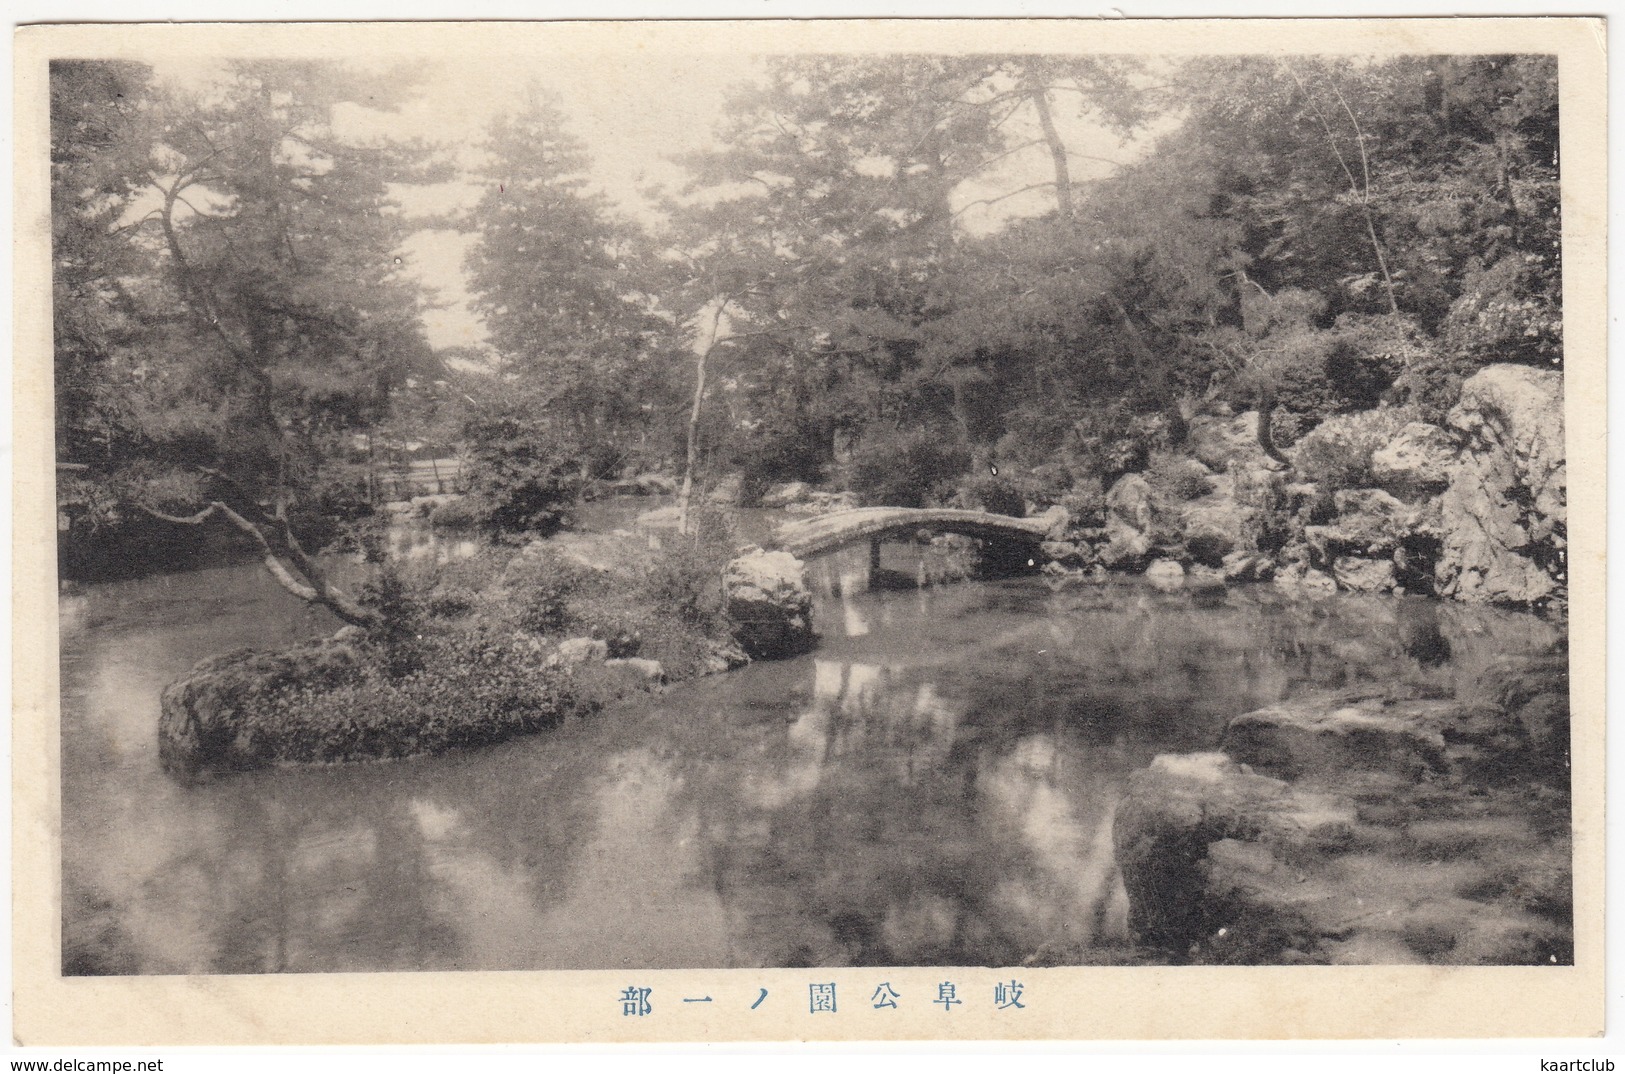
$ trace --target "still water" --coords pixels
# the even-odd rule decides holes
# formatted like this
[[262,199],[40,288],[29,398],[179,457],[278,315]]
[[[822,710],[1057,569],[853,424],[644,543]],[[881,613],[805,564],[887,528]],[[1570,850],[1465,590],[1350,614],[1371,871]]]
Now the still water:
[[[67,973],[144,973],[1132,962],[1109,832],[1125,778],[1160,752],[1211,747],[1227,717],[1296,693],[1366,683],[1408,682],[1469,694],[1486,665],[1501,654],[1542,651],[1560,640],[1560,628],[1533,617],[1383,597],[1291,603],[1263,585],[1202,602],[1127,579],[1054,591],[1039,578],[869,590],[866,548],[815,562],[821,644],[813,654],[676,687],[636,705],[499,746],[410,761],[246,773],[185,787],[159,771],[156,738],[159,690],[199,659],[239,645],[273,646],[335,629],[335,621],[281,591],[254,565],[83,587],[62,597],[63,962]],[[893,586],[913,572],[905,549],[887,546]]]

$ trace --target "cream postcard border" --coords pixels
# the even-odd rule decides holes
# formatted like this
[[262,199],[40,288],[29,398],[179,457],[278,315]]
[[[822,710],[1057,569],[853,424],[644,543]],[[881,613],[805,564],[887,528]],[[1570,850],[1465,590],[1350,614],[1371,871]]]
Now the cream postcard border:
[[[119,24],[20,27],[15,42],[13,794],[13,1034],[18,1043],[83,1045],[995,1039],[1240,1039],[1581,1036],[1600,1033],[1603,1021],[1606,45],[1603,20],[1570,18],[1474,19],[1324,20],[819,20],[594,22]],[[412,973],[65,978],[60,976],[59,719],[51,353],[47,62],[54,57],[141,59],[158,55],[352,56],[361,52],[489,57],[549,53],[911,52],[1321,53],[1554,53],[1559,55],[1570,540],[1576,963],[1571,967],[1022,968],[1025,1010],[874,1010],[859,1002],[829,1016],[781,1002],[749,1012],[759,988],[804,995],[809,981],[836,981],[842,996],[863,997],[882,979],[904,992],[934,995],[939,980],[982,989],[1012,974],[985,968]],[[634,982],[667,999],[666,1017],[625,1018],[615,1000]],[[679,1005],[677,996],[708,994],[713,1004]]]

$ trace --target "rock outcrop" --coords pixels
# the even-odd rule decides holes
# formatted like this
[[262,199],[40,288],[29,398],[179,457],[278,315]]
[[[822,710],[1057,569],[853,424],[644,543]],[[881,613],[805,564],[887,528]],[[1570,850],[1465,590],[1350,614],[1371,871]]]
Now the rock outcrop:
[[[1566,721],[1566,678],[1555,663],[1528,688],[1501,691],[1523,707],[1517,714],[1496,703],[1346,693],[1301,698],[1234,718],[1216,752],[1161,756],[1133,777],[1114,822],[1114,844],[1130,903],[1130,923],[1139,940],[1176,961],[1242,964],[1341,963],[1548,964],[1572,961],[1572,910],[1566,779],[1542,783],[1551,750],[1536,744],[1530,728]],[[1509,667],[1509,682],[1526,681]]]
[[364,666],[356,645],[359,628],[346,628],[334,636],[275,651],[239,649],[199,662],[186,676],[168,685],[162,692],[159,726],[160,764],[175,776],[190,777],[203,770],[246,770],[270,764],[276,749],[259,717],[269,696],[292,685],[311,690],[332,689],[358,680]]
[[1154,523],[1153,493],[1143,474],[1128,474],[1119,479],[1107,493],[1105,500],[1106,515],[1104,533],[1106,544],[1100,553],[1100,561],[1109,567],[1128,568],[1144,561],[1152,549],[1151,531]]
[[1566,586],[1566,476],[1562,379],[1559,372],[1500,364],[1480,370],[1463,385],[1460,401],[1448,416],[1448,424],[1464,441],[1461,457],[1440,500],[1443,547],[1436,573],[1440,592],[1463,600],[1528,605],[1559,595]]
[[1103,528],[1054,536],[1040,550],[1059,574],[1076,574],[1096,565],[1115,571],[1142,572],[1155,558],[1219,570],[1229,582],[1275,579],[1283,590],[1317,596],[1336,591],[1427,593],[1471,601],[1530,606],[1566,600],[1566,497],[1561,374],[1525,366],[1493,365],[1466,381],[1458,404],[1442,426],[1414,420],[1414,410],[1393,406],[1329,416],[1289,449],[1294,467],[1285,469],[1258,445],[1258,413],[1191,418],[1183,448],[1189,458],[1163,457],[1147,474],[1131,473],[1118,478],[1105,495]]
[[805,565],[789,552],[754,549],[729,563],[724,575],[728,614],[736,624],[736,637],[745,653],[754,659],[780,659],[809,651],[816,643],[811,616],[811,594],[805,580]]
[[1430,500],[1417,505],[1407,504],[1380,488],[1338,490],[1333,499],[1339,516],[1333,524],[1304,527],[1304,537],[1313,565],[1330,575],[1341,589],[1357,592],[1385,592],[1404,586],[1425,588],[1432,580],[1427,574],[1437,553],[1439,538],[1436,507]]
[[1225,557],[1238,550],[1245,551],[1255,512],[1253,508],[1240,500],[1236,493],[1236,480],[1232,473],[1220,473],[1212,477],[1209,492],[1182,505],[1179,522],[1185,554],[1194,562],[1210,567],[1221,568]]
[[1279,465],[1268,457],[1259,442],[1258,433],[1260,416],[1257,411],[1249,411],[1232,417],[1202,415],[1192,418],[1188,425],[1185,448],[1198,461],[1216,473],[1239,469],[1275,469]]
[[1378,487],[1403,499],[1412,500],[1442,492],[1449,485],[1451,472],[1460,451],[1455,440],[1445,429],[1428,423],[1412,422],[1404,426],[1398,435],[1371,456],[1371,470]]

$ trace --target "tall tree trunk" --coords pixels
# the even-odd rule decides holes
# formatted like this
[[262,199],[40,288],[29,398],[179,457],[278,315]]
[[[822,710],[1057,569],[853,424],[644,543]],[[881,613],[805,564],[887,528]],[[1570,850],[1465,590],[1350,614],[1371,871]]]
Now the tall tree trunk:
[[1035,77],[1029,76],[1027,93],[1034,106],[1044,139],[1051,155],[1055,178],[1055,185],[1058,211],[1063,220],[1072,220],[1074,213],[1073,193],[1066,148],[1057,131],[1048,99],[1048,87]]
[[689,534],[689,515],[697,457],[698,435],[705,385],[707,352],[699,355],[696,364],[696,387],[687,429],[686,442],[686,459],[684,475],[679,494],[679,514],[678,533]]
[[728,304],[729,299],[721,299],[713,315],[709,339],[696,357],[696,383],[687,432],[685,472],[679,496],[679,533],[685,535],[690,532],[689,515],[695,471],[697,462],[699,429],[706,383],[707,364],[709,355],[716,345],[720,322]]

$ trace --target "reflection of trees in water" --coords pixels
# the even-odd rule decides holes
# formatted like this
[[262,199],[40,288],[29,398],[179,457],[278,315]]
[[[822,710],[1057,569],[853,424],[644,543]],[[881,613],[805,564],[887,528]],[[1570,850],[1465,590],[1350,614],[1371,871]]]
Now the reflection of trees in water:
[[[733,794],[687,780],[679,796],[700,813],[717,893],[731,916],[739,949],[770,965],[1007,964],[1018,962],[1048,938],[1034,920],[1075,913],[1082,928],[1088,928],[1089,907],[1057,906],[1055,864],[1040,862],[1023,828],[1023,783],[1059,783],[1062,765],[1006,764],[1025,732],[967,724],[963,703],[947,700],[935,682],[903,669],[817,660],[813,700],[791,727],[763,736],[749,763],[757,767],[756,781],[735,781]],[[998,779],[998,794],[984,781]]]
[[1451,693],[1468,690],[1491,659],[1511,652],[1541,652],[1560,636],[1559,629],[1530,615],[1493,609],[1447,606],[1422,598],[1340,596],[1322,601],[1289,598],[1266,586],[1238,587],[1215,607],[1196,607],[1187,593],[1158,594],[1142,586],[1108,584],[1059,592],[1049,600],[1052,648],[1049,664],[1036,670],[1026,658],[992,662],[980,682],[967,683],[975,710],[1021,692],[1024,677],[1037,675],[1041,687],[1022,703],[1065,707],[1069,719],[1091,735],[1122,734],[1144,754],[1212,745],[1228,718],[1285,698],[1323,690],[1365,686],[1392,687]]
[[[720,905],[727,926],[682,950],[718,943],[721,965],[1011,962],[1043,949],[1076,962],[1113,937],[1117,884],[1109,853],[1110,811],[1121,779],[1156,753],[1211,746],[1226,718],[1285,696],[1354,682],[1468,688],[1496,660],[1560,643],[1562,627],[1528,615],[1406,599],[1341,597],[1322,603],[1284,599],[1267,586],[1234,590],[1213,609],[1127,583],[1052,593],[1032,586],[955,587],[852,601],[870,634],[859,644],[828,638],[819,659],[782,662],[682,687],[642,711],[624,710],[532,740],[411,763],[241,775],[182,792],[118,783],[119,815],[140,818],[116,846],[87,825],[64,864],[64,965],[73,973],[186,972],[516,966],[557,953],[553,939],[525,931],[549,914],[562,929],[594,874],[582,864],[588,845],[688,874],[660,885],[670,928],[682,929],[690,905]],[[610,762],[630,745],[649,758],[657,788],[626,839],[603,843],[604,801],[620,787]],[[86,761],[65,749],[64,801],[108,801],[100,755]],[[643,894],[634,879],[604,895],[634,905]],[[694,835],[692,851],[650,852]]]
[[396,795],[304,793],[295,778],[264,793],[218,794],[220,843],[182,855],[164,870],[164,884],[185,884],[204,922],[210,922],[208,971],[234,973],[375,969],[419,969],[446,965],[458,951],[456,924],[435,901],[429,856],[406,803]]
[[[411,770],[387,765],[313,772],[280,771],[232,777],[200,790],[186,838],[169,843],[178,848],[146,874],[133,906],[157,906],[194,926],[180,942],[165,942],[163,935],[141,936],[142,965],[129,967],[109,953],[100,960],[116,968],[86,972],[216,972],[239,973],[458,968],[466,956],[468,908],[463,888],[499,872],[513,881],[503,893],[538,908],[565,895],[571,854],[591,833],[593,802],[568,763],[530,764],[473,753],[428,761],[445,777],[430,783]],[[132,925],[138,933],[149,914],[136,911]],[[105,928],[105,911],[82,931]]]
[[433,784],[392,765],[303,772],[285,770],[225,778],[189,793],[182,822],[142,847],[147,857],[113,868],[129,877],[124,895],[108,894],[70,863],[64,867],[64,968],[71,974],[224,972],[243,973],[456,968],[466,956],[468,913],[463,888],[498,871],[514,880],[504,892],[539,907],[566,893],[571,853],[591,834],[593,803],[567,765],[490,764],[492,757],[468,754],[425,762],[443,771]]

